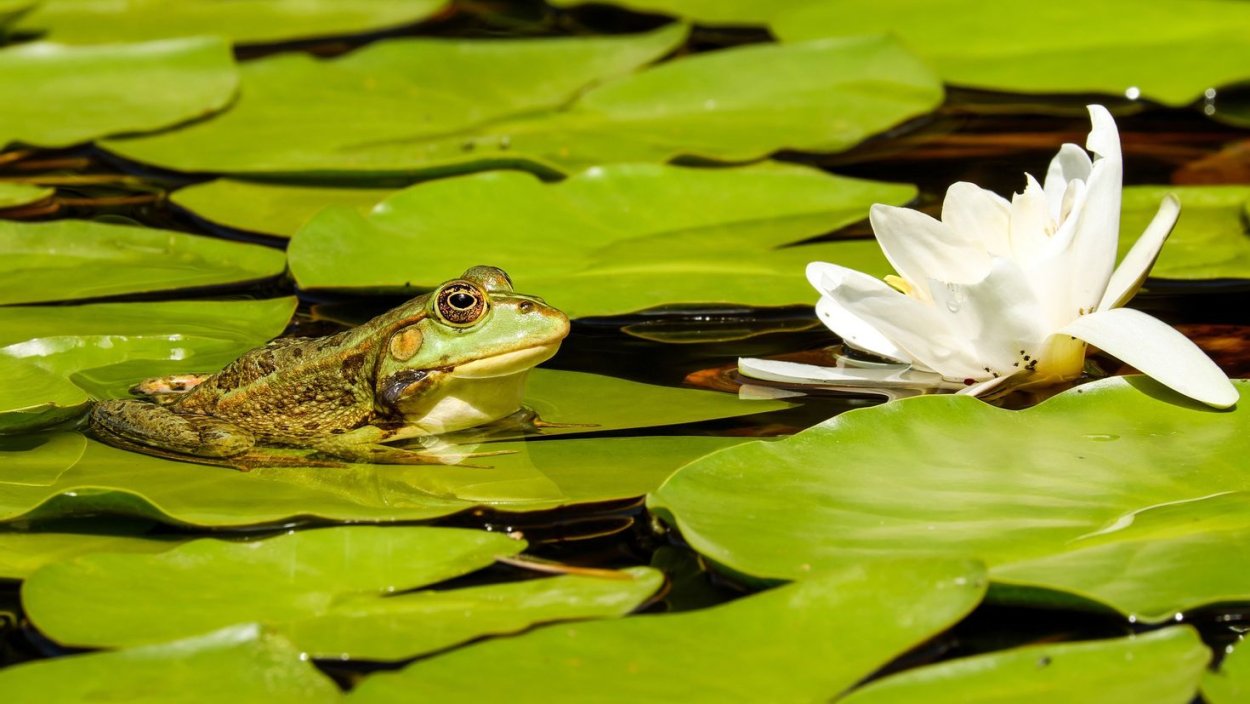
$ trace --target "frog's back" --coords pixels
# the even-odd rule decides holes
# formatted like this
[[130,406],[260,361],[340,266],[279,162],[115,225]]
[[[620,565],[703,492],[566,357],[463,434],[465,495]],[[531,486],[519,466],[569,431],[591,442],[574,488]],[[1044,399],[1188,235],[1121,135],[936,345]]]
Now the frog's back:
[[377,356],[376,345],[370,341],[355,339],[354,330],[323,338],[284,338],[249,352],[187,393],[177,404],[178,411],[215,416],[237,422],[264,439],[279,440],[321,435],[349,430],[369,421],[374,414],[373,374]]

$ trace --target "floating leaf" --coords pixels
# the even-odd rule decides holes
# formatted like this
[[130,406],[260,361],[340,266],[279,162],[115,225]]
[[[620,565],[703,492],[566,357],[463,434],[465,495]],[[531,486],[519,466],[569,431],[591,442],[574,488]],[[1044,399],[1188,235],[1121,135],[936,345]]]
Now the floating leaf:
[[279,184],[219,179],[173,191],[170,197],[172,203],[212,223],[237,230],[288,238],[321,210],[330,206],[352,207],[364,214],[385,197],[393,193],[395,189],[345,188]]
[[297,301],[292,297],[257,301],[189,301],[10,308],[0,309],[0,372],[8,382],[0,389],[0,433],[49,426],[80,414],[92,394],[98,397],[124,396],[131,385],[147,377],[170,373],[215,371],[244,352],[278,335],[289,321]]
[[[479,251],[490,251],[491,263],[507,269],[521,290],[539,294],[572,316],[620,314],[663,304],[732,302],[759,305],[810,304],[813,294],[800,272],[812,258],[826,258],[869,271],[888,274],[889,267],[874,241],[862,240],[779,249],[775,247],[817,236],[862,219],[872,202],[903,203],[915,196],[913,187],[832,176],[809,168],[771,164],[716,170],[637,164],[592,168],[557,184],[544,184],[530,174],[495,172],[425,183],[400,191],[379,204],[367,217],[346,208],[324,210],[293,238],[289,252],[293,273],[304,288],[431,287],[479,261]],[[477,243],[466,252],[465,240]]]
[[48,302],[251,282],[280,275],[286,267],[283,252],[259,245],[233,242],[164,230],[73,220],[27,223],[0,220],[0,247],[7,253],[1,264],[0,304]]
[[838,702],[848,704],[900,704],[913,702],[973,704],[1004,701],[1004,695],[1017,704],[1063,702],[1067,704],[1100,704],[1104,702],[1151,702],[1157,704],[1186,704],[1192,701],[1210,655],[1195,631],[1187,627],[1176,627],[1132,637],[1081,643],[1055,643],[1021,648],[952,660],[899,673],[870,684]]
[[55,193],[54,189],[31,184],[21,183],[0,182],[0,209],[12,208],[37,202],[50,197]]
[[374,674],[347,698],[357,704],[418,701],[471,702],[490,700],[505,692],[510,702],[582,702],[592,692],[596,702],[682,701],[695,702],[826,701],[901,653],[937,633],[967,613],[980,599],[985,585],[979,564],[956,561],[888,561],[846,565],[791,585],[704,610],[667,615],[646,615],[617,620],[554,626],[515,637],[470,646],[417,662],[398,673]]
[[1172,192],[1182,201],[1182,213],[1175,229],[1165,245],[1151,273],[1151,277],[1166,279],[1250,279],[1250,239],[1247,235],[1243,212],[1250,200],[1250,188],[1243,186],[1138,186],[1125,188],[1123,196],[1121,255],[1127,250],[1153,217],[1165,195]]
[[24,579],[44,565],[92,553],[156,553],[176,546],[182,541],[171,537],[155,538],[142,535],[150,525],[145,523],[116,523],[97,519],[92,523],[84,527],[92,532],[68,532],[60,526],[47,530],[0,530],[0,579]]
[[523,443],[495,443],[481,449],[516,451],[489,459],[488,467],[352,465],[340,469],[287,467],[240,472],[148,456],[106,446],[73,433],[0,437],[0,460],[6,471],[0,477],[0,520],[100,514],[130,516],[181,525],[230,526],[269,524],[313,516],[330,520],[382,522],[428,520],[483,506],[514,512],[542,510],[573,504],[594,503],[642,496],[662,483],[677,467],[707,453],[744,441],[740,438],[684,437],[565,439]]
[[[800,7],[812,0],[619,0],[611,3],[639,12],[664,14],[696,21],[704,25],[723,26],[764,25],[774,17],[793,7]],[[559,7],[570,7],[598,3],[598,0],[549,0],[550,4]]]
[[447,4],[446,0],[358,0],[348,3],[331,0],[234,0],[224,3],[213,0],[146,0],[142,2],[114,2],[107,0],[42,0],[38,7],[18,24],[20,30],[46,32],[49,39],[69,44],[87,44],[142,41],[191,36],[218,35],[239,43],[265,43],[365,33],[407,25],[435,14]]
[[500,533],[455,528],[347,526],[294,532],[258,541],[237,542],[205,537],[157,554],[93,554],[45,566],[26,579],[21,592],[26,615],[42,632],[62,643],[83,646],[132,646],[176,639],[241,623],[283,624],[323,615],[344,599],[404,591],[460,576],[492,564],[496,557],[515,555],[527,545]]
[[342,700],[337,686],[309,663],[284,638],[262,631],[254,625],[242,625],[180,641],[110,652],[62,657],[11,666],[0,670],[0,690],[6,694],[6,704],[68,704],[113,701],[144,703],[178,702],[188,704],[332,704]]
[[867,6],[852,0],[829,0],[805,4],[772,20],[772,32],[786,41],[803,41],[821,37],[892,33],[934,66],[948,84],[992,90],[1033,93],[1105,93],[1134,99],[1140,96],[1178,107],[1200,98],[1205,90],[1250,78],[1250,42],[1242,28],[1250,24],[1250,6],[1218,0],[1166,0],[1145,4],[1129,0],[1084,3],[1068,0],[1035,5],[1004,3],[970,12],[956,0],[888,0]]
[[[1005,411],[964,396],[921,397],[850,412],[780,442],[747,444],[711,455],[684,467],[651,497],[650,506],[678,526],[690,545],[716,562],[740,573],[773,578],[798,578],[815,569],[871,554],[974,556],[989,563],[994,580],[1075,593],[1152,622],[1165,619],[1182,609],[1229,599],[1250,600],[1250,582],[1239,565],[1215,561],[1204,532],[1233,550],[1246,541],[1250,514],[1244,507],[1250,483],[1241,459],[1250,451],[1249,415],[1241,408],[1222,413],[1195,405],[1144,378],[1112,378],[1070,390],[1026,411]],[[1097,557],[1120,560],[1115,571]]]
[[682,39],[685,29],[669,27],[637,38],[468,41],[405,40],[379,44],[331,62],[285,55],[243,65],[242,97],[232,111],[177,132],[109,142],[107,148],[126,158],[177,170],[256,174],[438,174],[516,165],[549,175],[612,162],[665,161],[683,155],[730,161],[754,160],[784,148],[826,152],[843,150],[884,129],[934,108],[942,98],[941,86],[927,68],[887,37],[851,38],[790,45],[752,45],[684,57],[626,77],[610,80],[668,52]]
[[[560,107],[590,85],[631,71],[672,51],[685,40],[686,28],[672,25],[646,34],[614,37],[499,40],[396,39],[377,42],[337,59],[324,60],[301,54],[282,54],[242,64],[239,101],[218,118],[162,135],[109,142],[109,149],[129,158],[180,170],[255,173],[417,172],[430,167],[430,160],[407,145],[426,136],[446,134],[484,121]],[[458,141],[455,154],[471,162],[480,156],[462,151]],[[497,161],[516,162],[516,158],[506,154]]]
[[1216,672],[1208,672],[1204,675],[1201,687],[1202,696],[1208,704],[1237,704],[1244,703],[1250,695],[1250,648],[1243,639],[1238,645],[1231,646]]
[[238,81],[229,45],[220,39],[202,37],[140,44],[114,44],[91,47],[68,47],[47,43],[20,44],[0,50],[0,95],[6,95],[0,117],[0,146],[17,143],[50,148],[63,147],[109,135],[155,130],[209,115],[225,107],[234,96]]

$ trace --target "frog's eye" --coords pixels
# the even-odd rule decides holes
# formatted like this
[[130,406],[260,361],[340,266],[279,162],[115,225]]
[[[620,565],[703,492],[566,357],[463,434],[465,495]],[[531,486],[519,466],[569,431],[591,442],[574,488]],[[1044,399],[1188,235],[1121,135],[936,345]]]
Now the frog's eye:
[[466,326],[474,323],[486,312],[486,299],[484,293],[475,286],[467,282],[457,281],[448,284],[441,289],[437,295],[435,308],[439,316],[444,322],[456,326]]

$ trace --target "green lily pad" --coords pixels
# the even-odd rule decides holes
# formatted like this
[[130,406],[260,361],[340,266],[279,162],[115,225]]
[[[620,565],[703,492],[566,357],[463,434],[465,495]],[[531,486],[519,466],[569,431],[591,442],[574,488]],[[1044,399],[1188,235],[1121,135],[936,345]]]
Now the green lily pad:
[[[557,184],[544,184],[530,174],[495,172],[422,183],[391,195],[366,216],[347,208],[325,209],[295,235],[288,252],[293,272],[304,288],[351,288],[432,287],[490,251],[491,263],[507,269],[522,290],[538,294],[574,317],[625,313],[664,304],[729,302],[771,306],[810,302],[813,296],[800,271],[812,258],[826,258],[871,272],[888,273],[889,267],[875,242],[862,240],[776,249],[783,245],[817,236],[862,219],[872,202],[905,203],[916,195],[913,187],[832,176],[812,169],[770,163],[749,167],[711,170],[640,164],[594,167]],[[462,245],[466,239],[479,243],[470,252]]]
[[0,521],[100,514],[144,518],[178,525],[239,526],[277,523],[308,516],[339,521],[395,522],[433,519],[484,506],[514,513],[638,497],[660,485],[679,466],[710,452],[742,442],[741,438],[691,437],[656,437],[552,440],[523,443],[493,443],[480,449],[516,451],[475,463],[488,467],[352,465],[338,469],[289,467],[254,470],[248,473],[158,458],[109,447],[74,433],[0,437],[0,457],[6,470],[0,478]]
[[384,43],[330,62],[283,55],[242,66],[242,96],[234,108],[221,116],[175,132],[107,142],[107,148],[123,157],[176,170],[243,174],[434,175],[517,165],[549,176],[607,162],[667,161],[685,155],[728,161],[752,161],[784,148],[826,152],[843,150],[880,131],[934,108],[942,99],[942,87],[926,67],[887,37],[851,38],[790,45],[753,45],[683,57],[625,77],[628,72],[669,52],[683,40],[685,28],[671,26],[637,38],[467,41],[406,40]]
[[1192,628],[1176,627],[1132,637],[1081,643],[1056,643],[1020,648],[949,661],[896,674],[862,688],[838,702],[846,704],[885,704],[923,702],[928,704],[1000,702],[1007,696],[1016,704],[1063,702],[1067,704],[1100,704],[1104,702],[1150,702],[1158,704],[1186,704],[1193,700],[1210,654]]
[[238,230],[286,238],[292,235],[321,210],[329,206],[351,207],[365,214],[388,195],[394,193],[394,189],[342,188],[240,181],[228,179],[218,179],[173,191],[170,197],[172,203],[212,223]]
[[256,625],[242,625],[180,641],[110,652],[70,656],[11,666],[0,671],[0,690],[5,691],[7,704],[67,704],[116,701],[150,704],[175,701],[190,704],[333,704],[342,700],[337,686],[302,657],[284,638],[260,630]]
[[[685,40],[686,27],[671,25],[649,33],[617,37],[499,40],[397,39],[377,42],[339,58],[324,60],[301,54],[282,54],[242,64],[239,101],[218,118],[166,134],[108,142],[109,149],[125,157],[178,170],[241,173],[307,173],[382,172],[415,173],[426,169],[429,160],[406,146],[423,136],[441,135],[505,116],[558,108],[591,85],[627,73],[672,51]],[[458,141],[455,152],[471,162],[481,155],[462,151]],[[500,161],[518,161],[505,153]]]
[[[1025,411],[1005,411],[964,396],[920,397],[847,413],[779,442],[747,444],[696,460],[671,477],[650,499],[650,506],[676,525],[690,545],[719,564],[742,574],[773,578],[798,578],[813,570],[869,555],[945,555],[977,557],[990,565],[994,581],[1076,593],[1147,621],[1165,620],[1181,609],[1228,599],[1250,600],[1250,581],[1238,564],[1215,562],[1200,536],[1214,527],[1225,531],[1226,550],[1235,550],[1250,527],[1250,511],[1228,514],[1230,506],[1244,505],[1250,483],[1241,459],[1250,451],[1249,414],[1243,407],[1220,413],[1192,403],[1143,378],[1111,378],[1070,390]],[[1096,556],[1118,559],[1116,576]],[[1250,383],[1236,381],[1244,394]]]
[[113,44],[94,47],[68,47],[47,43],[22,44],[0,49],[0,94],[9,96],[0,115],[0,147],[15,143],[49,148],[64,147],[110,135],[156,130],[206,116],[224,108],[234,96],[239,81],[228,44],[221,39],[203,37],[139,44]]
[[149,524],[124,523],[120,524],[97,520],[89,527],[92,532],[67,532],[59,527],[49,530],[0,530],[0,579],[24,579],[45,565],[92,553],[152,553],[165,551],[180,544],[181,540],[174,537],[153,538],[142,535]]
[[236,542],[205,537],[157,554],[92,554],[42,567],[22,584],[22,602],[28,618],[44,633],[62,643],[83,646],[134,646],[182,638],[236,624],[255,622],[276,625],[309,619],[327,613],[342,600],[409,590],[463,575],[492,564],[496,557],[515,555],[527,545],[500,533],[455,528],[350,526],[300,531],[258,541]]
[[0,209],[12,208],[37,202],[50,197],[55,193],[55,189],[31,184],[19,183],[0,182]]
[[1154,215],[1165,195],[1172,192],[1182,202],[1182,212],[1176,227],[1163,249],[1151,273],[1152,278],[1189,280],[1198,279],[1250,279],[1250,238],[1247,234],[1243,212],[1250,200],[1250,188],[1243,186],[1139,186],[1126,188],[1123,193],[1121,255],[1126,252]]
[[[776,16],[793,7],[800,7],[813,0],[620,0],[610,3],[639,12],[664,14],[695,21],[701,24],[713,26],[736,26],[763,25]],[[599,4],[602,0],[549,0],[550,4],[559,7],[571,7],[589,4]]]
[[1218,0],[1166,0],[1145,5],[1129,0],[1083,3],[1070,0],[1034,5],[1003,3],[969,12],[958,0],[889,0],[868,6],[849,0],[832,0],[805,4],[772,19],[772,32],[785,41],[803,41],[815,38],[892,33],[934,66],[947,83],[983,89],[1029,93],[1104,93],[1132,98],[1140,96],[1176,107],[1200,98],[1205,90],[1250,78],[1250,42],[1242,28],[1250,24],[1250,6]]
[[250,282],[276,277],[285,271],[285,257],[281,251],[258,245],[233,242],[163,230],[76,220],[27,223],[0,220],[0,246],[8,253],[1,264],[0,304],[50,302]]
[[1202,696],[1208,704],[1237,704],[1245,702],[1250,695],[1250,649],[1243,640],[1237,645],[1231,646],[1216,672],[1208,672],[1204,675],[1201,687]]
[[45,32],[48,39],[70,44],[89,44],[143,41],[191,36],[218,35],[239,44],[275,42],[356,34],[407,25],[433,15],[445,7],[447,0],[358,0],[348,3],[329,0],[233,0],[224,3],[213,0],[150,0],[140,3],[103,0],[42,0],[38,7],[18,24],[20,30]]
[[145,378],[169,373],[215,371],[247,350],[265,343],[283,331],[297,303],[293,297],[256,301],[191,301],[10,308],[0,309],[0,372],[7,381],[0,389],[0,433],[22,431],[53,425],[80,414],[91,397],[123,397],[130,386]]
[[548,627],[513,638],[484,642],[420,661],[397,673],[380,673],[369,678],[347,697],[356,704],[415,701],[463,702],[491,700],[504,691],[511,702],[582,702],[591,692],[596,702],[682,701],[697,702],[826,701],[899,654],[946,628],[978,604],[984,589],[983,572],[978,564],[959,561],[884,561],[843,566],[803,581],[706,610]]

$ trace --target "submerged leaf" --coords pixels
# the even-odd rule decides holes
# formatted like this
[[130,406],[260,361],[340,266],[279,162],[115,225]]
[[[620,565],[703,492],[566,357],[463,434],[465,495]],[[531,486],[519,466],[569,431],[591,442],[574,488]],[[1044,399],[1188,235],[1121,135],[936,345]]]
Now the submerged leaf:
[[927,704],[972,704],[1004,701],[1006,695],[1015,704],[1100,704],[1104,702],[1151,702],[1155,704],[1185,704],[1192,701],[1210,654],[1193,628],[1177,627],[1125,638],[1077,643],[1055,643],[1018,648],[953,660],[905,671],[871,683],[838,701],[847,704],[902,704],[921,701]]
[[254,625],[240,625],[179,641],[110,652],[66,656],[11,666],[0,670],[0,691],[4,691],[6,704],[85,704],[104,701],[122,701],[137,704],[162,704],[174,701],[187,704],[332,704],[342,699],[334,683],[305,660],[289,642]]
[[[496,172],[423,183],[398,192],[381,202],[367,217],[345,208],[323,210],[295,235],[289,251],[292,271],[303,288],[433,287],[448,274],[478,263],[480,249],[491,252],[491,263],[505,268],[522,290],[540,295],[573,317],[619,314],[659,305],[721,302],[758,305],[810,304],[813,295],[799,272],[812,258],[825,258],[882,275],[891,271],[874,241],[860,240],[785,248],[778,247],[821,235],[860,220],[873,202],[903,203],[915,196],[911,186],[837,177],[807,168],[768,163],[749,167],[710,170],[639,164],[594,167],[556,184],[546,184],[525,173]],[[462,245],[467,240],[477,245],[469,251]]]
[[779,442],[745,444],[686,465],[650,498],[650,507],[675,524],[691,546],[721,565],[740,573],[771,578],[799,578],[810,570],[874,554],[969,556],[987,561],[995,581],[1074,593],[1151,622],[1171,618],[1174,612],[1219,601],[1250,599],[1250,582],[1241,566],[1217,558],[1220,547],[1235,551],[1250,530],[1250,513],[1244,507],[1250,482],[1240,460],[1250,451],[1246,409],[1219,412],[1191,403],[1148,380],[1113,378],[1075,388],[1026,411],[1005,411],[964,396],[921,397],[850,412]]
[[281,275],[286,267],[283,252],[259,245],[234,242],[164,230],[77,220],[25,223],[0,220],[0,248],[7,253],[0,265],[0,304],[63,301],[229,284],[248,283]]
[[148,137],[110,141],[106,147],[123,157],[176,170],[246,174],[429,175],[517,166],[548,175],[606,163],[668,160],[682,155],[727,161],[751,161],[785,148],[824,152],[844,150],[867,137],[937,106],[943,89],[928,69],[889,37],[861,37],[788,45],[752,45],[686,56],[631,75],[621,76],[667,53],[684,39],[684,28],[670,26],[646,35],[625,38],[470,41],[399,40],[380,43],[331,62],[296,56],[277,56],[243,65],[242,98],[229,112],[185,129]]
[[683,702],[825,702],[901,653],[941,631],[975,607],[985,589],[982,568],[973,562],[939,561],[878,561],[838,567],[800,582],[704,610],[667,615],[647,615],[618,620],[546,627],[517,637],[478,644],[417,662],[397,673],[378,673],[357,687],[347,699],[358,704],[417,701],[477,702],[495,699],[503,691],[511,702],[584,702],[590,692],[596,702],[678,701]]
[[238,44],[275,42],[355,34],[392,28],[412,23],[435,14],[447,4],[447,0],[293,0],[145,0],[141,2],[113,2],[109,0],[41,0],[37,8],[18,23],[19,30],[47,32],[47,39],[72,44],[128,42],[216,34]]
[[999,3],[970,12],[958,0],[887,0],[866,6],[852,0],[828,0],[803,4],[772,19],[771,30],[786,42],[890,32],[932,64],[947,83],[990,90],[1035,93],[1101,93],[1154,100],[1179,107],[1200,98],[1206,90],[1250,78],[1250,41],[1242,29],[1250,23],[1250,6],[1218,0],[1164,0],[1142,4],[1133,0],[1106,0],[1094,4],[1067,0],[1037,4]]
[[49,43],[21,44],[0,49],[0,96],[5,96],[0,114],[0,148],[15,143],[49,148],[64,147],[110,135],[155,130],[209,115],[225,107],[235,94],[238,78],[228,43],[216,38],[201,37],[140,44],[112,44],[95,47],[67,47]]

